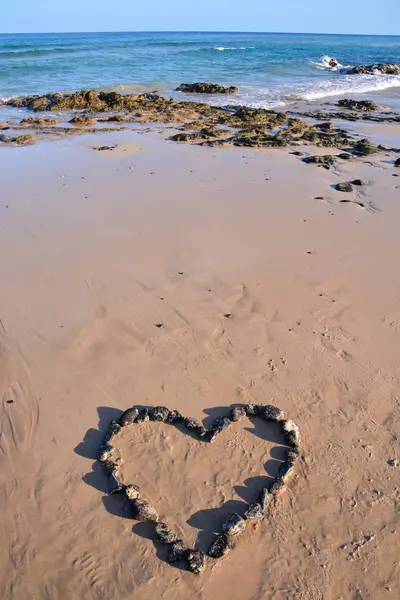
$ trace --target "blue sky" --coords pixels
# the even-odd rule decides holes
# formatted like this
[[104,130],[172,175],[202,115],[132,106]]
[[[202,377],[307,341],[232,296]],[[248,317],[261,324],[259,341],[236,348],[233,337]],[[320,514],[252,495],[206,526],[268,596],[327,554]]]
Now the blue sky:
[[263,31],[385,34],[400,35],[400,0],[271,0],[144,0],[64,0],[5,0],[0,12],[0,33],[82,31]]

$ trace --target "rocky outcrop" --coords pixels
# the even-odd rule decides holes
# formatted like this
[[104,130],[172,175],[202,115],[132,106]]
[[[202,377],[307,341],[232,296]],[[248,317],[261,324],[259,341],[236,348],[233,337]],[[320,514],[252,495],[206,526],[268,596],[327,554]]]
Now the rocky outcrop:
[[344,108],[351,110],[362,111],[372,112],[378,110],[379,106],[375,102],[368,100],[343,99],[338,101],[337,106]]
[[392,63],[394,64],[380,63],[381,64],[363,65],[355,66],[347,71],[348,74],[375,74],[396,75],[400,75],[400,64]]
[[191,84],[182,83],[176,90],[187,93],[208,94],[234,94],[238,92],[238,88],[233,86],[227,87],[222,86],[217,84],[198,82]]

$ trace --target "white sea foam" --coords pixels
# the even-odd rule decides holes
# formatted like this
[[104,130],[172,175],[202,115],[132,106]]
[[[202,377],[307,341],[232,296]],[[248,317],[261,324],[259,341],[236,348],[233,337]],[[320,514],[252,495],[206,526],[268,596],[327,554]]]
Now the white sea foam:
[[243,47],[217,47],[213,48],[214,50],[219,51],[230,51],[245,50],[252,49],[256,48],[253,46],[249,47],[245,47],[241,46]]
[[[352,65],[343,65],[336,59],[327,55],[323,55],[319,61],[309,61],[313,66],[320,70],[327,70],[335,72],[341,71],[343,69],[348,69],[352,67]],[[336,61],[337,63],[334,67],[330,64],[332,60]]]

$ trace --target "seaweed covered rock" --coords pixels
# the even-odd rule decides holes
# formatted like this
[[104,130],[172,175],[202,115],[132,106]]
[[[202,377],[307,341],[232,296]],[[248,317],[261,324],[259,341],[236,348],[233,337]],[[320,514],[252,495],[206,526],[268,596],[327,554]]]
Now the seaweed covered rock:
[[338,101],[337,106],[344,108],[351,110],[362,111],[372,112],[378,110],[379,106],[375,102],[368,100],[343,99]]
[[9,144],[13,145],[22,146],[33,145],[36,141],[36,137],[33,135],[26,134],[24,135],[14,136],[10,137],[0,136],[0,142],[4,144]]
[[239,92],[238,88],[233,86],[227,87],[222,86],[217,84],[198,82],[191,84],[182,83],[176,90],[187,93],[208,94],[233,94]]
[[42,118],[28,117],[23,119],[22,119],[20,123],[20,126],[25,127],[36,127],[41,128],[53,126],[57,124],[59,122],[55,119],[49,118]]
[[75,126],[92,126],[96,124],[97,123],[96,119],[93,118],[88,116],[82,115],[76,115],[68,122],[71,124]]
[[379,148],[373,144],[368,140],[368,139],[364,138],[353,144],[352,149],[353,153],[354,153],[361,156],[366,156],[379,152]]
[[377,63],[379,64],[363,65],[355,66],[347,71],[348,74],[360,75],[361,74],[376,75],[374,74],[396,75],[400,75],[400,64],[392,63]]
[[333,166],[336,157],[332,155],[323,155],[321,156],[308,156],[303,158],[302,160],[304,163],[311,164],[315,164],[328,170],[329,170],[331,166]]
[[227,554],[232,548],[231,543],[227,534],[223,533],[217,536],[211,546],[208,555],[212,558],[217,559],[221,558]]

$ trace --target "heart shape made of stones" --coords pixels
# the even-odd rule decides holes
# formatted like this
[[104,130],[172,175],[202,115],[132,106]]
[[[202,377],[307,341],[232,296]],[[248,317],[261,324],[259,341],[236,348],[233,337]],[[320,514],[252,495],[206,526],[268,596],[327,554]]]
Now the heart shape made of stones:
[[230,407],[228,416],[218,417],[208,430],[199,420],[189,417],[185,417],[176,410],[171,411],[165,406],[147,407],[133,406],[125,411],[118,421],[111,421],[102,446],[97,451],[97,457],[107,474],[110,494],[122,493],[129,504],[132,517],[138,521],[153,522],[156,541],[169,545],[168,563],[183,564],[186,569],[196,574],[202,573],[206,567],[206,554],[198,550],[187,548],[182,539],[164,522],[160,521],[158,513],[148,500],[142,497],[139,487],[134,484],[124,484],[120,477],[118,460],[114,443],[124,428],[149,421],[166,423],[173,426],[182,425],[194,436],[204,443],[211,443],[232,425],[247,417],[278,422],[288,448],[285,462],[281,464],[278,474],[270,487],[260,489],[257,503],[248,504],[244,514],[230,513],[221,525],[221,530],[214,539],[207,554],[211,559],[220,559],[232,549],[232,538],[239,535],[246,527],[247,523],[263,520],[265,511],[272,497],[276,497],[286,489],[287,483],[294,472],[296,462],[300,457],[300,438],[299,427],[292,421],[287,419],[280,408],[270,405],[245,404]]

